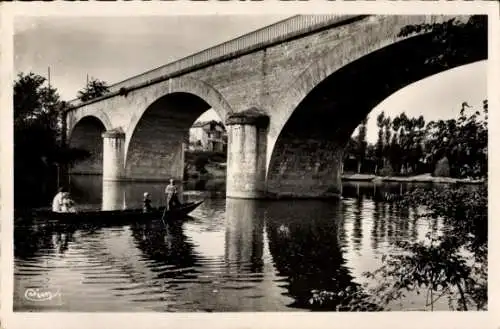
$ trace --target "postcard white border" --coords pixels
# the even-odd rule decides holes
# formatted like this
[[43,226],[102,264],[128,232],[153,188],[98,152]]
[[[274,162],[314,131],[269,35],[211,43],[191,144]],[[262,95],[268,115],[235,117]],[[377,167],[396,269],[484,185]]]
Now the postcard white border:
[[[500,12],[498,3],[494,1],[451,2],[391,1],[358,1],[354,2],[304,1],[245,1],[201,1],[144,2],[140,1],[103,3],[99,2],[62,2],[2,3],[0,10],[1,57],[0,68],[1,141],[0,151],[1,157],[0,173],[2,181],[0,193],[1,237],[1,324],[3,328],[105,328],[109,327],[130,328],[155,327],[187,328],[206,327],[223,328],[259,328],[263,327],[280,328],[390,328],[500,328],[500,322],[495,310],[500,308],[497,299],[499,270],[495,262],[498,258],[498,244],[495,233],[499,231],[494,215],[499,214],[496,165],[500,160],[494,151],[498,142],[498,129],[496,125],[500,101],[499,90],[500,74],[499,53]],[[13,16],[119,16],[198,15],[269,15],[297,14],[435,14],[452,15],[489,14],[488,96],[490,112],[489,153],[490,165],[489,192],[489,222],[489,312],[399,312],[365,313],[212,313],[208,314],[184,313],[12,313],[13,278],[13,229],[12,220],[13,200],[12,129],[13,33]]]

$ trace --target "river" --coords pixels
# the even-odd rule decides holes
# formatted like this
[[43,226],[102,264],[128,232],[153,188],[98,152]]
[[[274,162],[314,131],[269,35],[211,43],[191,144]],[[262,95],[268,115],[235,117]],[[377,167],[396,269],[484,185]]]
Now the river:
[[[303,200],[264,201],[225,199],[223,182],[188,182],[183,188],[184,201],[205,198],[205,202],[191,214],[192,218],[183,223],[165,228],[160,221],[144,224],[109,227],[82,227],[77,229],[52,231],[32,226],[15,228],[14,311],[158,311],[209,312],[232,311],[308,311],[307,299],[313,289],[337,290],[356,283],[370,282],[361,273],[375,270],[381,263],[382,255],[395,251],[397,241],[418,241],[430,230],[439,232],[443,229],[439,222],[430,222],[412,216],[412,210],[399,211],[395,204],[381,200],[380,196],[387,192],[398,194],[418,184],[382,184],[343,182],[343,200],[335,201]],[[140,206],[143,192],[148,191],[152,196],[154,205],[158,205],[165,184],[152,183],[102,184],[99,176],[74,176],[71,181],[71,191],[80,208],[123,208]],[[409,295],[400,302],[389,305],[392,310],[425,310],[425,296]],[[50,290],[55,297],[48,300],[31,300],[27,294],[41,288]],[[434,304],[434,310],[448,310],[447,303]]]

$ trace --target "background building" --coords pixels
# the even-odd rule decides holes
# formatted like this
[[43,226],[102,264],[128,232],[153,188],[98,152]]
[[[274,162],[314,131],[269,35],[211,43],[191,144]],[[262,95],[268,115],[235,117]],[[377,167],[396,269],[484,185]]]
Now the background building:
[[189,135],[189,150],[207,151],[220,152],[226,152],[227,148],[227,134],[224,125],[218,121],[213,120],[211,121],[201,122],[197,122],[190,128]]

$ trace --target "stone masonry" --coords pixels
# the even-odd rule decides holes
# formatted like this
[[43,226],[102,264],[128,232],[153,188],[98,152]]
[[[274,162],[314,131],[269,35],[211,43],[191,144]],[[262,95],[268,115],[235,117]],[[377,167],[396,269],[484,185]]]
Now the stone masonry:
[[[73,108],[67,113],[68,141],[74,143],[82,138],[71,138],[73,132],[80,131],[86,117],[96,117],[107,130],[120,128],[124,133],[122,171],[117,180],[128,180],[181,178],[183,166],[182,143],[186,133],[197,117],[209,108],[213,108],[226,123],[228,130],[228,196],[243,198],[276,197],[326,197],[338,195],[340,191],[340,165],[346,138],[377,103],[407,84],[439,72],[439,68],[426,69],[423,59],[424,54],[415,49],[428,49],[424,36],[401,37],[397,35],[405,25],[439,22],[452,18],[445,16],[311,16],[293,17],[111,86],[111,94],[83,104],[73,101]],[[250,124],[251,119],[236,119],[240,113],[248,113],[249,109],[259,114],[267,124]],[[411,59],[407,61],[389,59],[399,56],[399,51],[405,51]],[[376,67],[390,68],[386,78]],[[87,130],[97,136],[101,136],[96,127]],[[88,168],[100,167],[97,161]],[[485,58],[472,58],[468,61],[480,60]],[[105,152],[104,159],[111,156]],[[89,143],[96,144],[91,137]]]

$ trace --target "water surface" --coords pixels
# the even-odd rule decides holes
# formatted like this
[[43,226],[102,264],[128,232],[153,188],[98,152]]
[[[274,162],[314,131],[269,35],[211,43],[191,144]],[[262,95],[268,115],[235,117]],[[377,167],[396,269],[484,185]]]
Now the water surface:
[[[183,187],[184,201],[205,198],[205,202],[191,214],[192,218],[182,223],[165,225],[159,220],[149,223],[121,225],[106,227],[97,225],[74,228],[31,225],[15,228],[15,275],[14,311],[200,311],[204,312],[233,311],[304,311],[310,308],[307,303],[312,289],[339,291],[356,284],[366,282],[362,272],[375,270],[381,264],[380,257],[395,250],[396,241],[417,241],[430,231],[440,232],[443,228],[439,222],[432,223],[415,217],[412,209],[397,209],[395,204],[382,201],[382,196],[387,192],[399,194],[414,186],[405,184],[344,183],[342,201],[264,201],[225,199],[223,182],[190,182]],[[162,204],[163,183],[101,184],[100,177],[76,176],[72,178],[72,193],[81,208],[121,209],[140,206],[142,195],[146,190],[151,194],[155,205]],[[27,289],[41,287],[59,292],[59,297],[43,302],[26,300],[25,293]],[[406,297],[403,302],[391,305],[391,309],[425,309],[425,298],[416,295]],[[447,304],[434,305],[434,309],[448,310]]]

